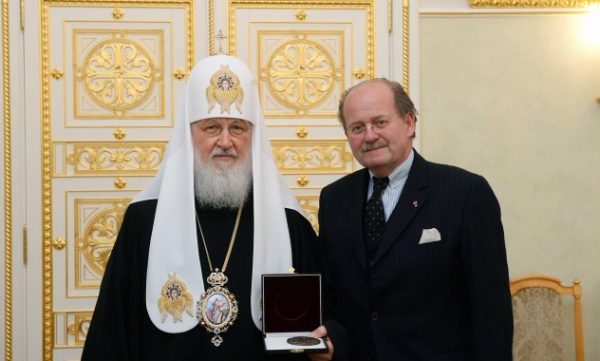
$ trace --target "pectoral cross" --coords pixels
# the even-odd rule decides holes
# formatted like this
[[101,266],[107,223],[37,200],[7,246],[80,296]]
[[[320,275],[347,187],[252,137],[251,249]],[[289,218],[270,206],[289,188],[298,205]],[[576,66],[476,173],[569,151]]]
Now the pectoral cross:
[[217,39],[219,43],[219,47],[218,54],[224,54],[223,50],[222,49],[222,40],[229,38],[227,36],[223,34],[222,30],[219,30],[217,36],[216,34],[215,39]]

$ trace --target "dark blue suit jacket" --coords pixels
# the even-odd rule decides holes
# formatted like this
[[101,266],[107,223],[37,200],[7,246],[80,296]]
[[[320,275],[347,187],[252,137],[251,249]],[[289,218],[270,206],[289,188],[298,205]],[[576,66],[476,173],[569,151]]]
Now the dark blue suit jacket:
[[[492,361],[511,361],[513,325],[507,262],[499,205],[493,191],[483,177],[455,167],[428,162],[415,152],[415,158],[402,194],[386,225],[383,239],[372,261],[367,261],[362,228],[369,173],[363,169],[346,176],[324,188],[321,193],[319,216],[319,244],[324,276],[331,288],[340,321],[349,334],[355,360]],[[418,244],[424,229],[437,228],[442,241]]]

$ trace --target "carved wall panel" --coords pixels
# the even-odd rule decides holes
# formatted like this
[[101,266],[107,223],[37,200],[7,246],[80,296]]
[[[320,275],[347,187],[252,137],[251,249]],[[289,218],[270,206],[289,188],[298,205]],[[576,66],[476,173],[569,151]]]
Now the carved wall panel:
[[346,174],[352,171],[353,157],[345,140],[305,140],[295,139],[293,140],[272,140],[273,157],[282,174]]
[[74,237],[75,283],[75,289],[94,288],[99,287],[100,282],[123,219],[126,207],[132,198],[110,199],[84,199],[76,198],[74,203],[75,233]]
[[470,6],[474,8],[566,8],[584,8],[597,4],[597,1],[593,0],[469,0]]
[[272,31],[262,30],[258,32],[259,56],[259,87],[261,95],[262,106],[265,117],[280,118],[324,117],[335,118],[337,114],[337,104],[344,86],[344,35],[343,31],[303,30]]
[[336,118],[338,101],[344,89],[358,81],[373,76],[375,71],[375,10],[374,1],[272,1],[228,0],[227,24],[222,23],[219,16],[215,16],[214,28],[220,29],[227,25],[228,32],[227,41],[229,52],[243,58],[257,74],[264,115],[271,126],[320,125],[337,126]]
[[[376,29],[385,35],[385,26],[377,27],[375,20],[375,0],[319,1],[278,1],[228,0],[227,14],[219,13],[219,7],[215,6],[214,23],[211,27],[213,34],[218,30],[227,29],[225,36],[214,36],[213,51],[225,41],[229,52],[245,60],[257,76],[262,108],[271,140],[274,158],[287,183],[298,197],[305,197],[304,190],[311,190],[313,196],[326,184],[358,168],[349,151],[344,133],[337,120],[338,102],[344,90],[352,85],[375,75],[376,56]],[[312,222],[316,229],[317,196],[310,205],[314,207]],[[384,58],[387,53],[387,47],[378,49]],[[384,14],[388,6],[381,8]]]
[[306,216],[311,224],[314,230],[318,233],[319,229],[318,218],[318,211],[319,207],[318,205],[319,197],[318,193],[317,195],[296,195],[296,198],[304,211]]
[[[64,311],[66,312],[54,312],[54,323],[56,326],[56,330],[54,344],[54,348],[78,348],[83,347],[87,335],[88,329],[92,316],[92,312]],[[111,347],[108,344],[107,347]]]
[[[217,42],[223,42],[224,51],[241,57],[257,75],[269,133],[278,164],[313,226],[317,230],[318,192],[323,185],[357,168],[350,157],[343,133],[336,119],[337,100],[344,89],[376,74],[376,56],[388,60],[387,46],[376,48],[375,34],[385,34],[385,21],[375,22],[375,0],[257,1],[171,0],[123,1],[40,0],[39,4],[40,96],[41,171],[42,235],[42,348],[43,360],[76,360],[84,341],[101,278],[127,203],[147,184],[162,159],[186,76],[194,63],[195,54],[206,54],[205,47],[214,52]],[[223,30],[222,36],[215,36],[216,30]]]
[[123,118],[135,119],[162,118],[165,113],[165,95],[164,33],[162,29],[151,30],[141,29],[82,29],[76,28],[72,30],[73,42],[73,56],[74,120],[84,119]]
[[153,175],[157,172],[166,150],[166,141],[110,142],[86,141],[88,142],[54,142],[54,175],[62,177],[75,176],[104,176],[127,175],[135,176],[144,175]]
[[158,171],[175,117],[176,103],[183,92],[186,77],[194,62],[194,4],[193,0],[107,1],[44,0],[40,2],[41,36],[42,151],[44,240],[43,259],[43,360],[73,360],[79,358],[102,277],[127,205]]

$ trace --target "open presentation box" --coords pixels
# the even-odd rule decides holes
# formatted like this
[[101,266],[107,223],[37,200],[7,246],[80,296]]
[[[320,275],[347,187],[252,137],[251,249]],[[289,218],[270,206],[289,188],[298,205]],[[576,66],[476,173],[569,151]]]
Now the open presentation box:
[[321,338],[308,337],[310,333],[322,324],[321,279],[321,274],[264,274],[262,278],[263,332],[266,351],[272,353],[328,352],[326,342]]

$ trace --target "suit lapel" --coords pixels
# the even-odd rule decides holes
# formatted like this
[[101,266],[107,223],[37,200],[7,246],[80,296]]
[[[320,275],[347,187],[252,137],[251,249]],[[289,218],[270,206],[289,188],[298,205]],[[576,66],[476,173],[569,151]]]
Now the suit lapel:
[[366,251],[364,242],[363,225],[363,217],[369,178],[368,170],[364,169],[358,172],[355,181],[350,188],[353,193],[355,189],[356,191],[355,195],[348,197],[349,203],[347,206],[345,211],[348,219],[348,233],[349,237],[352,241],[352,246],[354,249],[359,264],[363,270],[367,270]]
[[398,202],[385,226],[383,238],[377,250],[373,260],[373,264],[377,263],[381,258],[400,237],[402,233],[425,204],[428,198],[427,186],[428,182],[427,175],[426,162],[415,150],[415,155],[407,181],[401,194]]

